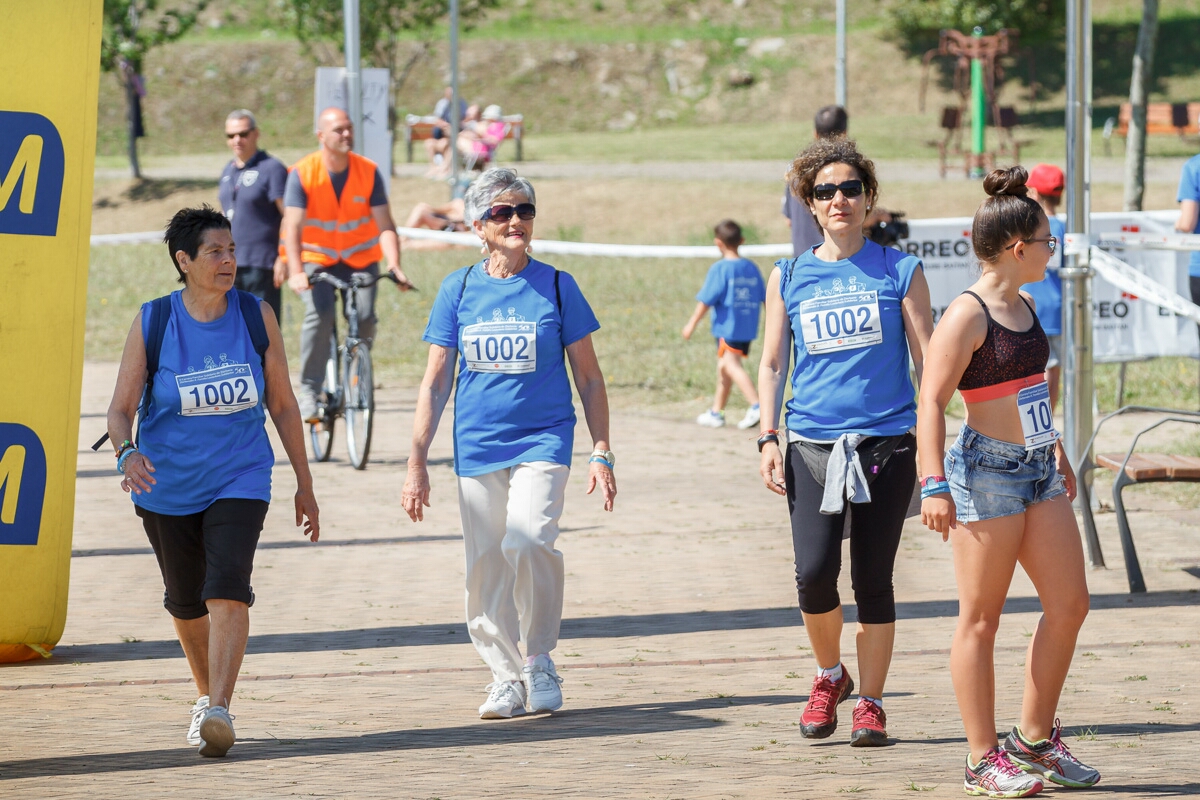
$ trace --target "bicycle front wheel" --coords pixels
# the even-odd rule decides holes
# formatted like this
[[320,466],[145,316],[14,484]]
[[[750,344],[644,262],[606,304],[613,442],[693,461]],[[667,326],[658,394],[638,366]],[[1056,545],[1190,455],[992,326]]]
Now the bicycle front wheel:
[[329,461],[334,435],[334,424],[340,403],[338,382],[339,368],[338,346],[335,333],[330,339],[330,355],[326,365],[325,377],[318,409],[320,420],[315,423],[310,423],[310,438],[315,460],[321,462]]
[[345,412],[347,447],[350,460],[355,469],[364,469],[367,464],[372,436],[374,408],[373,373],[370,351],[365,344],[358,344],[353,349],[346,360],[346,375],[344,383],[346,394]]

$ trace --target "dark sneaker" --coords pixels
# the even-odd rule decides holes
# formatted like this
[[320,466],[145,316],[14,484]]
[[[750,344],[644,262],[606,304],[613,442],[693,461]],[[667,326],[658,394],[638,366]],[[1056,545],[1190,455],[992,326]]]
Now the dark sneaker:
[[1030,743],[1015,726],[1004,742],[1004,748],[1012,760],[1023,770],[1040,775],[1052,782],[1066,787],[1079,788],[1094,786],[1100,779],[1099,771],[1086,765],[1072,755],[1067,747],[1061,740],[1061,724],[1057,718],[1050,738],[1036,743]]
[[827,677],[819,676],[814,679],[808,702],[800,719],[800,729],[803,737],[813,739],[823,739],[831,735],[837,728],[837,705],[846,700],[853,691],[854,685],[844,665],[842,679],[835,683]]
[[1036,776],[1027,774],[1011,760],[1006,752],[995,746],[987,752],[979,764],[972,765],[969,754],[966,760],[964,790],[967,794],[997,798],[1019,798],[1028,797],[1038,793],[1045,787],[1042,780]]
[[886,731],[886,714],[882,708],[869,700],[860,699],[853,710],[852,732],[850,742],[851,746],[860,747],[879,747],[886,746],[888,742]]

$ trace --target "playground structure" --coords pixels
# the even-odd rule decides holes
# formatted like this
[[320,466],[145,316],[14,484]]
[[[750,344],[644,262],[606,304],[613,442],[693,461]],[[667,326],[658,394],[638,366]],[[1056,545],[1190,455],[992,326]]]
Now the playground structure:
[[[1014,107],[999,105],[997,86],[1004,82],[1004,68],[999,58],[1016,52],[1018,30],[1003,29],[992,35],[984,35],[978,27],[970,36],[950,28],[940,31],[938,47],[927,51],[923,57],[919,107],[923,112],[930,65],[935,58],[954,58],[953,90],[959,99],[958,106],[945,106],[941,111],[940,126],[944,132],[943,138],[929,143],[938,148],[940,175],[945,178],[949,157],[962,157],[965,175],[979,177],[995,166],[997,155],[1009,157],[1013,163],[1019,163],[1021,142],[1014,138],[1013,131],[1019,121]],[[994,151],[987,150],[985,144],[985,128],[990,122],[1000,133],[999,148]],[[969,117],[972,133],[971,148],[965,149],[962,142],[962,132]]]

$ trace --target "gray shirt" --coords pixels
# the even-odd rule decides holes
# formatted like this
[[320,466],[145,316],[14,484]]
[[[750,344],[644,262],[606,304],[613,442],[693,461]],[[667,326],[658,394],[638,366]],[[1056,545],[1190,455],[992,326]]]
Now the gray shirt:
[[806,205],[802,203],[793,196],[789,188],[785,186],[785,190],[781,210],[783,215],[789,219],[794,258],[798,256],[824,241],[824,233]]

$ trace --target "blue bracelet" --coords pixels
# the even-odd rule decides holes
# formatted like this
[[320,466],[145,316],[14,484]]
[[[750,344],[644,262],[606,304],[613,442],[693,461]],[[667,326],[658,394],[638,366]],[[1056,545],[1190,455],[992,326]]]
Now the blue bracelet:
[[133,446],[125,450],[118,459],[117,466],[117,470],[120,474],[124,474],[127,460],[134,454],[138,452],[137,447]]
[[940,482],[932,483],[922,487],[921,492],[922,499],[941,494],[946,494],[950,493],[949,483],[945,480]]
[[614,469],[614,465],[605,459],[598,456],[593,456],[589,458],[589,463],[600,463],[612,470]]

